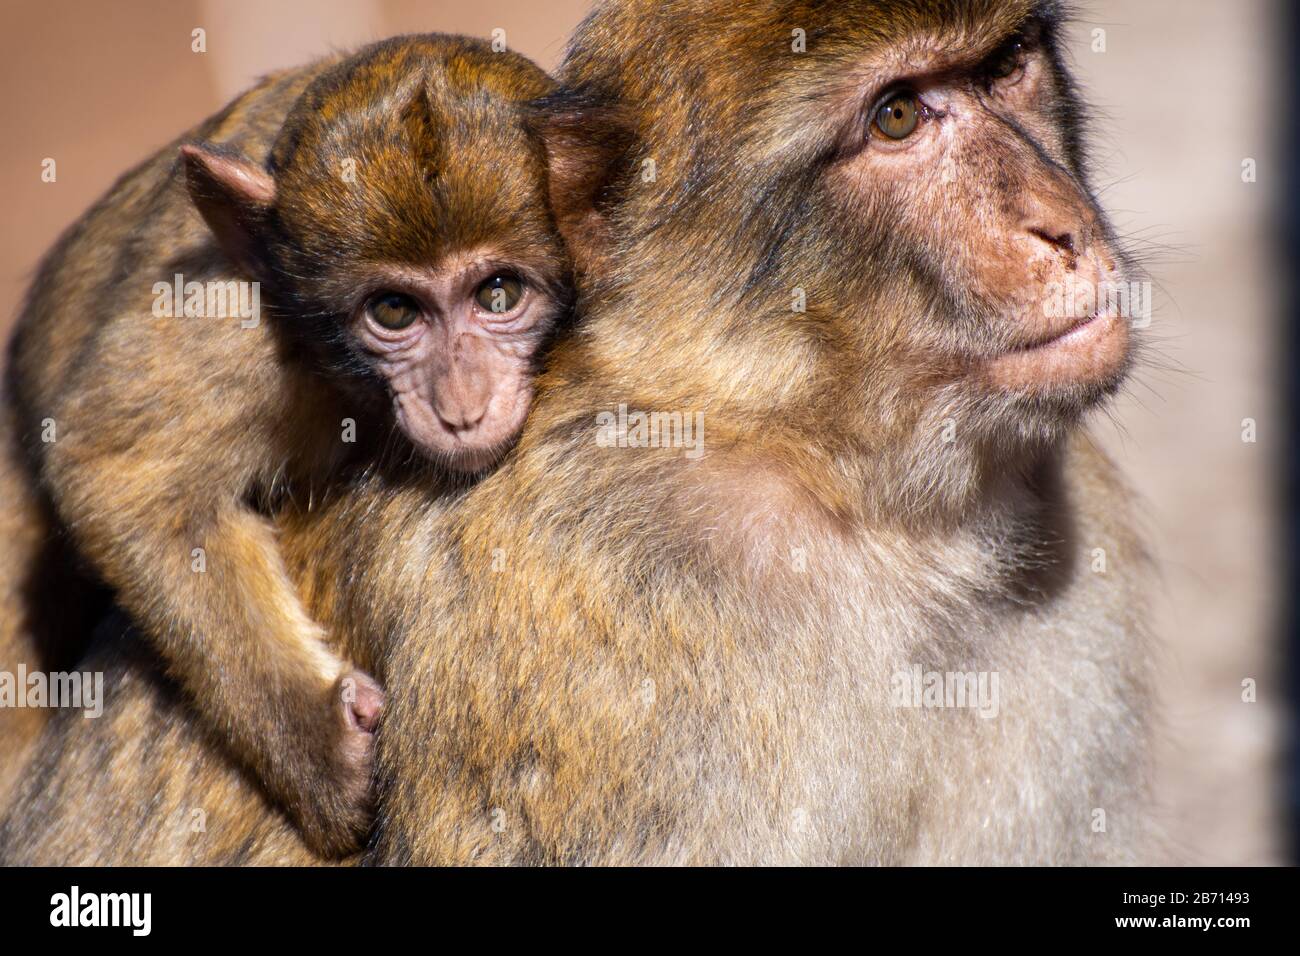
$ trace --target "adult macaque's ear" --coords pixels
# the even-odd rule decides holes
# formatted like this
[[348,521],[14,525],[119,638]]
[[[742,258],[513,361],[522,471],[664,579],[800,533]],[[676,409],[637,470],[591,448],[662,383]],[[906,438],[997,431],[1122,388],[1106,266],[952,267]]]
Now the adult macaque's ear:
[[626,113],[617,107],[593,101],[576,94],[561,92],[534,103],[533,124],[545,145],[548,167],[548,185],[552,210],[578,271],[594,271],[602,257],[608,254],[613,240],[612,224],[609,217],[612,194],[621,173],[626,173],[635,131]]
[[190,197],[228,256],[242,267],[254,272],[260,271],[259,236],[275,197],[275,181],[267,170],[231,152],[207,145],[187,144],[180,147]]

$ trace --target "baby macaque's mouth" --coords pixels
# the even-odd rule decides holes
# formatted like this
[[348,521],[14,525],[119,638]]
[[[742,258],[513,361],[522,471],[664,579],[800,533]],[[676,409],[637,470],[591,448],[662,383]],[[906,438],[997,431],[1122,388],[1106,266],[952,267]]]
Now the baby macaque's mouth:
[[434,456],[452,470],[464,474],[470,475],[482,472],[496,465],[510,447],[511,442],[498,442],[483,444],[459,442],[450,447],[439,448]]

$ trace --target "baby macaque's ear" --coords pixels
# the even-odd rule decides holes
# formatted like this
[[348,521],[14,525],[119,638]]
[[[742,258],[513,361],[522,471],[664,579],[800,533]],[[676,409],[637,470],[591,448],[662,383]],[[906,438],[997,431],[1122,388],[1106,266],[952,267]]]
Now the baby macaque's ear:
[[191,200],[215,235],[223,250],[239,265],[251,271],[258,271],[261,258],[259,254],[259,237],[276,194],[275,181],[266,169],[226,150],[202,144],[185,144],[180,149]]
[[609,205],[620,175],[626,174],[634,138],[634,128],[622,109],[571,91],[562,91],[534,103],[531,124],[545,144],[548,169],[548,189],[553,214],[578,271],[595,272],[602,257],[609,253],[613,228],[608,216]]

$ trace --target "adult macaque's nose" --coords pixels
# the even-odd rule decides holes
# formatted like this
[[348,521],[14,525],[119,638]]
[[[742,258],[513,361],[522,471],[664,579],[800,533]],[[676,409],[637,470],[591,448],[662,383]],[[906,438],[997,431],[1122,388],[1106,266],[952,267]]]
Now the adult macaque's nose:
[[1022,198],[1021,226],[1025,232],[1050,248],[1052,252],[1061,256],[1068,269],[1076,269],[1080,257],[1088,256],[1094,241],[1097,224],[1088,200],[1074,184],[1061,175],[1048,174],[1033,188],[1027,190]]

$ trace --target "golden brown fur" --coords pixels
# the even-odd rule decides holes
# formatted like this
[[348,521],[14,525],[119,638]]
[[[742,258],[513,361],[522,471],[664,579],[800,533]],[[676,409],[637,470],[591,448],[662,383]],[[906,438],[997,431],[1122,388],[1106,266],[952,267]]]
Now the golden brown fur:
[[[208,722],[291,812],[318,851],[335,854],[355,848],[369,821],[370,733],[358,724],[341,692],[368,681],[325,647],[323,629],[305,613],[286,573],[266,513],[294,495],[307,500],[377,456],[413,457],[393,426],[385,386],[345,341],[333,304],[371,279],[365,269],[424,268],[465,247],[540,259],[557,282],[567,267],[546,203],[541,145],[525,130],[523,105],[551,88],[544,73],[524,59],[467,39],[433,36],[399,39],[269,78],[183,138],[222,162],[234,157],[275,173],[274,208],[247,257],[219,242],[223,215],[244,215],[199,189],[206,224],[190,200],[201,166],[180,167],[175,143],[127,175],[62,240],[41,268],[13,341],[11,370],[20,433],[36,464],[40,489],[14,493],[50,502],[59,522],[40,527],[37,510],[16,499],[6,519],[33,523],[13,534],[15,566],[25,563],[26,539],[66,534],[160,650],[166,667]],[[262,280],[273,302],[252,328],[239,316],[158,316],[155,283],[170,285],[176,273],[188,281]],[[360,438],[350,446],[343,426],[351,419]],[[352,182],[341,175],[348,161],[357,164]]]
[[[961,346],[1009,344],[988,294],[962,270],[981,267],[968,204],[966,233],[911,237],[906,220],[855,219],[855,195],[834,172],[836,123],[851,115],[844,78],[870,73],[897,52],[979,61],[1032,13],[1054,26],[1055,9],[1026,3],[633,0],[602,5],[576,37],[555,107],[552,170],[579,200],[563,208],[568,229],[597,227],[599,270],[588,253],[584,326],[556,353],[519,446],[501,469],[454,501],[381,470],[312,510],[284,514],[282,549],[309,605],[348,644],[376,643],[389,696],[379,751],[380,813],[371,861],[397,863],[1090,863],[1139,861],[1145,855],[1149,668],[1142,605],[1148,563],[1117,473],[1080,430],[1079,419],[1118,379],[1031,398],[989,390],[967,367]],[[974,179],[1010,175],[1015,198],[1063,194],[1058,215],[1080,215],[1102,249],[1109,240],[1080,168],[1069,86],[1049,37],[1040,64],[1043,100],[992,154],[963,166],[963,204],[987,201]],[[694,460],[675,448],[604,448],[595,441],[596,417],[623,402],[635,409],[705,413],[706,454]],[[911,667],[999,674],[1000,713],[895,706],[891,679]],[[20,802],[0,833],[0,857],[38,857],[43,828]],[[1037,162],[1006,159],[1043,127]],[[807,27],[807,58],[789,56],[790,28]],[[790,311],[792,286],[808,287],[808,313]],[[948,446],[935,437],[947,417],[960,438]],[[654,183],[639,178],[647,158],[658,160]],[[941,246],[965,242],[974,265]],[[62,840],[80,824],[57,823]]]
[[[742,674],[732,665],[723,679],[730,696],[761,688],[771,704],[751,715],[755,764],[763,785],[752,792],[733,779],[734,805],[712,795],[715,816],[696,844],[656,847],[628,840],[628,819],[664,820],[663,809],[699,798],[700,775],[691,775],[691,787],[674,778],[680,767],[661,768],[666,777],[651,789],[644,746],[648,735],[681,737],[708,713],[681,686],[698,687],[705,654],[665,685],[660,670],[619,678],[590,660],[599,650],[579,614],[603,587],[625,584],[595,578],[582,588],[584,602],[547,607],[555,588],[531,598],[522,616],[541,605],[565,627],[544,653],[492,640],[466,658],[468,639],[439,627],[438,653],[417,678],[423,688],[472,681],[475,691],[453,722],[491,722],[492,734],[453,739],[475,745],[470,754],[501,769],[480,783],[445,788],[424,778],[410,779],[416,768],[447,750],[447,735],[408,732],[400,755],[415,805],[383,826],[417,836],[453,833],[434,858],[467,862],[545,859],[519,847],[544,822],[553,834],[581,825],[589,858],[624,862],[710,860],[730,827],[728,809],[743,813],[756,800],[781,799],[786,815],[771,818],[770,847],[756,854],[749,836],[725,858],[802,861],[867,859],[888,862],[1083,862],[1142,858],[1142,825],[1131,816],[1146,809],[1132,797],[1145,768],[1113,747],[1143,731],[1142,658],[1116,660],[1112,655],[1079,665],[1063,684],[1060,669],[1129,631],[1146,560],[1126,514],[1083,514],[1084,522],[1056,529],[1074,542],[1044,570],[1045,599],[1026,606],[1017,624],[976,657],[966,647],[893,650],[907,664],[913,656],[938,670],[950,660],[963,669],[1014,664],[1018,682],[1005,669],[1002,717],[986,722],[970,711],[899,711],[883,695],[872,704],[877,721],[843,731],[841,755],[871,751],[885,770],[869,784],[878,802],[857,806],[831,788],[833,818],[841,819],[836,833],[822,832],[812,796],[826,787],[835,764],[810,767],[789,747],[826,719],[826,695],[844,693],[843,680],[794,678],[795,648]],[[255,864],[314,862],[275,808],[195,725],[182,701],[131,643],[105,640],[84,667],[106,671],[107,716],[97,721],[61,712],[47,733],[23,795],[0,827],[0,859],[7,863]],[[416,609],[411,588],[436,597],[446,590],[430,586],[447,568],[428,526],[446,520],[445,511],[420,488],[392,489],[381,484],[315,514],[284,539],[289,561],[303,554],[321,577],[302,579],[303,592],[320,620],[350,620],[360,633],[377,623],[364,607],[400,607],[411,634],[444,612],[437,606]],[[1062,482],[1051,495],[1063,511],[1082,501],[1124,500],[1112,466],[1083,435],[1072,443]],[[670,636],[683,629],[680,615],[634,600],[617,610],[626,615],[644,614]],[[526,698],[529,709],[513,714],[526,676],[563,674],[562,691]],[[1108,576],[1078,572],[1091,561],[1091,547],[1106,548],[1112,569]],[[620,844],[593,849],[590,821],[602,819]],[[1093,807],[1108,808],[1108,833],[1088,829]],[[535,794],[557,810],[544,816],[517,800]],[[886,827],[858,829],[851,821],[871,813]],[[384,558],[358,556],[378,535]],[[456,763],[467,754],[462,744],[434,763]],[[562,758],[567,773],[554,780],[544,769]],[[1079,800],[1053,802],[1083,779]],[[791,645],[817,628],[790,626]],[[503,810],[506,831],[492,830],[494,808]],[[544,786],[518,790],[527,770]],[[194,810],[204,811],[206,830],[194,832]],[[875,664],[877,679],[887,685],[889,663]],[[1057,843],[1062,831],[1078,837],[1072,848]],[[327,614],[329,600],[359,598]],[[496,607],[519,604],[520,593],[507,594]],[[815,651],[827,655],[824,671],[835,661],[823,640]],[[365,572],[346,589],[337,579]],[[660,677],[648,695],[645,675]],[[554,716],[538,725],[538,707]]]
[[[882,227],[882,196],[912,197],[915,184],[873,180],[865,200],[844,185],[840,130],[859,109],[847,94],[899,45],[917,60],[935,47],[944,72],[972,69],[1035,12],[1029,4],[628,2],[602,6],[579,33],[566,67],[562,151],[624,131],[594,209],[615,241],[588,286],[582,333],[555,357],[517,454],[438,522],[433,579],[458,585],[435,589],[399,579],[401,638],[385,666],[391,702],[380,750],[384,811],[375,857],[392,862],[698,863],[957,862],[1075,863],[1134,860],[1143,849],[1148,669],[1141,606],[1146,563],[1110,465],[1074,434],[1079,418],[1118,378],[1033,396],[986,389],[960,356],[977,347],[992,355],[1016,331],[997,311],[980,258],[1017,202],[1039,202],[1048,216],[1079,217],[1076,250],[1114,255],[1079,165],[1069,84],[1052,42],[1053,10],[1036,11],[1046,33],[1032,53],[1033,96],[986,154],[964,156],[952,193],[955,235],[942,219],[914,237],[903,214]],[[1004,696],[999,717],[892,706],[890,678],[915,663],[930,671],[998,672]],[[697,461],[674,449],[599,448],[596,416],[622,403],[639,410],[704,412],[707,452]],[[370,601],[369,632],[390,633],[389,601]],[[807,24],[808,57],[790,54],[790,27]],[[1016,184],[1004,198],[978,186],[985,176]],[[790,310],[795,285],[808,290],[808,313]],[[1110,557],[1106,574],[1091,571],[1094,548]],[[938,439],[944,417],[954,419],[957,441]],[[906,76],[917,64],[878,67]]]
[[[43,553],[50,539],[51,526],[41,520],[42,511],[24,468],[10,419],[11,408],[6,404],[0,422],[0,542],[0,607],[6,609],[0,615],[0,671],[16,673],[20,664],[35,670],[41,669],[42,654],[36,638],[41,629],[35,619],[39,600],[49,600],[50,595],[31,595],[29,587],[31,572],[43,565]],[[0,806],[4,803],[19,780],[34,741],[47,720],[48,712],[42,709],[0,708]]]
[[160,673],[154,653],[135,637],[121,634],[125,622],[117,618],[102,625],[90,650],[78,667],[103,673],[109,702],[102,717],[88,720],[76,709],[54,711],[22,782],[19,814],[0,826],[0,856],[9,865],[236,865],[241,863],[311,865],[323,862],[306,847],[300,833],[268,797],[259,783],[231,761],[225,741],[205,731],[184,696]]

